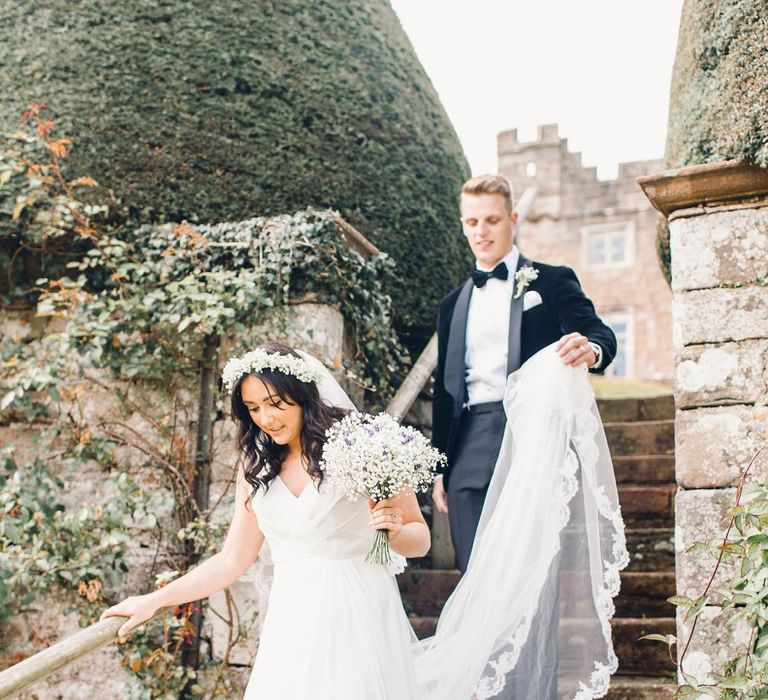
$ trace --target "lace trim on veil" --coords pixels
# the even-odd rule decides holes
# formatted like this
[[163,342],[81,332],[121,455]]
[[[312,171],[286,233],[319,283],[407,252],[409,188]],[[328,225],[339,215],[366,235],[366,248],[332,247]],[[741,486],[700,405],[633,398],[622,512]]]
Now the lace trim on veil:
[[[594,601],[607,651],[608,664],[596,660],[588,683],[580,682],[578,691],[572,700],[591,700],[605,696],[609,688],[611,675],[618,669],[618,659],[612,646],[611,620],[615,612],[614,598],[620,590],[620,572],[629,562],[622,515],[617,503],[615,507],[605,493],[604,485],[593,488],[599,515],[611,525],[612,557],[605,560],[601,587],[593,591]],[[560,475],[557,492],[560,532],[568,523],[571,516],[570,503],[579,491],[578,472],[581,458],[582,474],[595,475],[600,453],[596,440],[601,427],[591,393],[578,400],[572,424],[569,445]],[[529,634],[539,603],[538,598],[527,609],[520,623],[504,643],[511,648],[501,653],[487,664],[494,674],[482,676],[476,685],[474,699],[485,700],[494,697],[504,689],[507,675],[514,669]],[[559,542],[552,554],[552,561],[560,553]]]

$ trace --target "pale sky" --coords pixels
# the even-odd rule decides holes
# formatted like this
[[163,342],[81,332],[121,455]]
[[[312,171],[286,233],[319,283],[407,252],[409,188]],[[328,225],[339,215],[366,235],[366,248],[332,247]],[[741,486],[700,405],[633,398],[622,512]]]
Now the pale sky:
[[682,0],[458,0],[390,0],[437,91],[459,137],[474,174],[497,171],[496,133],[517,127],[519,141],[534,140],[537,124],[558,123],[560,136],[568,139],[569,151],[581,151],[584,166],[597,166],[600,179],[616,177],[618,163],[663,157],[667,118],[669,85],[676,46]]

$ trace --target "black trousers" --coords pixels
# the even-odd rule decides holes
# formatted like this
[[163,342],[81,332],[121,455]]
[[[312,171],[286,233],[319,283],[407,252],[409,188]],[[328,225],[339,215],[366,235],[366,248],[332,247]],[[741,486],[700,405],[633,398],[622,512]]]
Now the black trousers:
[[451,536],[456,553],[457,566],[463,573],[466,569],[486,494],[500,449],[506,422],[506,418],[501,401],[477,405],[463,411],[457,441],[447,486],[447,495]]

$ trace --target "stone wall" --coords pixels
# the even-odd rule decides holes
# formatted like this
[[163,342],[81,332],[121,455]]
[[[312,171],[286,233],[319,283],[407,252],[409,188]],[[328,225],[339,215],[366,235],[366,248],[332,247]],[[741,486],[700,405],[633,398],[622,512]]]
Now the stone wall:
[[[542,262],[568,265],[575,270],[587,295],[594,301],[599,314],[623,313],[628,317],[630,327],[628,335],[629,374],[639,379],[671,382],[673,375],[671,293],[658,267],[655,242],[658,215],[637,186],[636,177],[660,170],[663,162],[655,160],[621,164],[616,180],[598,180],[595,168],[582,166],[581,154],[569,152],[567,140],[559,136],[557,125],[540,126],[536,141],[519,143],[515,129],[498,134],[499,171],[511,180],[518,198],[529,186],[537,188],[537,195],[525,224],[520,231],[518,243],[523,253]],[[629,254],[624,264],[597,267],[587,263],[585,252],[586,242],[585,231],[593,229],[609,230],[613,227],[623,227],[630,231],[631,240]]]
[[[715,563],[707,554],[686,552],[694,542],[723,537],[728,520],[724,516],[734,504],[737,483],[755,452],[768,438],[768,424],[758,407],[768,393],[768,173],[742,164],[720,163],[669,171],[639,180],[654,205],[669,218],[672,257],[673,333],[675,346],[676,452],[676,476],[679,487],[676,503],[677,593],[694,598],[702,594]],[[731,613],[720,614],[717,607],[706,608],[686,658],[686,670],[703,682],[745,642],[743,630],[724,625]],[[756,462],[752,479],[768,477],[768,459]],[[733,578],[734,572],[724,565],[714,583],[721,586]],[[686,640],[689,624],[678,618],[678,638]]]

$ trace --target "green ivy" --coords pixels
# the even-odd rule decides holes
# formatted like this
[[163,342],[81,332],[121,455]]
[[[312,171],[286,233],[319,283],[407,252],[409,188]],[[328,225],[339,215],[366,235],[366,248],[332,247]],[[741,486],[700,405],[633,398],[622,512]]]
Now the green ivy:
[[79,260],[68,264],[76,278],[38,279],[38,286],[46,288],[38,302],[38,316],[67,317],[66,330],[25,347],[16,345],[18,353],[5,358],[7,393],[0,403],[0,410],[23,398],[29,391],[52,390],[70,374],[72,361],[78,359],[81,372],[88,366],[109,368],[118,376],[162,379],[173,372],[194,370],[201,338],[208,334],[241,336],[260,323],[275,317],[274,309],[307,300],[339,306],[353,338],[350,370],[383,400],[403,373],[404,354],[392,327],[390,300],[382,291],[381,278],[390,273],[391,263],[383,254],[368,261],[348,246],[331,212],[306,211],[291,215],[206,227],[147,227],[102,240]]
[[159,491],[150,496],[141,493],[137,485],[127,474],[105,479],[103,487],[111,495],[100,504],[69,509],[61,502],[66,482],[42,458],[20,466],[7,448],[0,462],[0,622],[34,608],[35,600],[45,593],[54,592],[64,593],[81,612],[90,611],[86,619],[104,602],[104,587],[119,588],[126,569],[125,555],[132,536],[144,531],[154,532],[157,524],[154,514],[160,509],[167,492]]
[[[747,483],[751,470],[761,453],[768,449],[766,442],[756,453],[739,481],[736,491],[736,504],[725,514],[729,522],[724,536],[694,543],[687,551],[708,555],[714,565],[705,587],[697,596],[675,595],[669,599],[689,627],[687,638],[679,641],[674,635],[651,634],[643,638],[668,644],[671,654],[673,646],[678,645],[677,665],[679,673],[679,684],[675,697],[757,700],[768,698],[768,479],[758,483]],[[725,623],[730,627],[738,626],[749,634],[748,641],[738,653],[709,674],[712,679],[702,679],[686,671],[686,654],[695,635],[698,618],[707,606],[715,606],[730,614]],[[723,564],[727,564],[734,572],[723,586],[713,587],[716,575]],[[765,408],[758,407],[757,418],[768,418]]]

